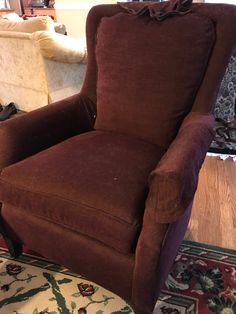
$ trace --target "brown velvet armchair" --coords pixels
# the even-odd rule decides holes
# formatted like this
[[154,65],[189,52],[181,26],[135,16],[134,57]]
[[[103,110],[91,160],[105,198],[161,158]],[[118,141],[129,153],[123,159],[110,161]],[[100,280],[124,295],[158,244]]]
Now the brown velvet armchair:
[[185,233],[189,219],[200,168],[213,137],[213,118],[211,113],[216,99],[218,89],[230,56],[235,47],[236,29],[236,7],[228,5],[202,4],[191,5],[191,1],[172,1],[161,3],[126,3],[115,5],[100,5],[91,9],[87,21],[88,64],[86,77],[81,93],[48,106],[4,122],[0,126],[0,166],[2,170],[0,178],[1,231],[13,256],[20,254],[24,245],[53,260],[97,282],[131,302],[137,312],[148,313],[152,311]]

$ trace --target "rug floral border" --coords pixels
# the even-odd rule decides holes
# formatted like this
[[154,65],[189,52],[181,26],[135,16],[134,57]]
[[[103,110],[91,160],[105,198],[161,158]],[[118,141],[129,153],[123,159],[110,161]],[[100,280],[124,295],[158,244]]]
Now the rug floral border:
[[171,271],[168,276],[163,290],[157,302],[156,306],[155,313],[172,314],[236,314],[236,251],[231,249],[226,249],[206,244],[189,241],[184,241],[179,249],[176,259]]
[[[236,313],[236,250],[222,248],[206,244],[184,240],[180,247],[173,267],[166,282],[166,286],[163,290],[157,302],[154,313],[161,314],[203,314],[228,313]],[[83,280],[87,280],[81,276],[72,272],[65,268],[45,259],[28,254],[25,254],[14,260],[14,261],[44,269],[44,276],[47,270],[59,273]],[[78,285],[78,294],[88,297],[89,304],[94,303],[92,296],[96,291],[96,286],[82,283]],[[130,313],[134,313],[127,303],[121,310],[113,312],[113,314]],[[0,257],[12,260],[6,249],[1,248]],[[81,314],[89,313],[86,306],[80,308],[77,313]],[[17,266],[10,263],[11,269],[7,271],[14,272],[18,270],[12,266]],[[107,301],[102,299],[99,303],[107,303],[109,299],[106,295]],[[96,312],[100,314],[104,312],[100,310]],[[44,313],[53,313],[51,312],[41,312]],[[61,284],[62,280],[57,282]],[[212,282],[213,286],[208,284]],[[51,281],[52,277],[47,280]]]

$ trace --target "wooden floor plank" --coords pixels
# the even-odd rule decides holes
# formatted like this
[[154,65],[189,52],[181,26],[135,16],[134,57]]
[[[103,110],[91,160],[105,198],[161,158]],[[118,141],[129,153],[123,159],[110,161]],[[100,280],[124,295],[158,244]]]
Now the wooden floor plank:
[[191,240],[228,248],[236,249],[236,162],[231,158],[222,161],[219,157],[206,157],[206,158],[200,173],[198,189],[197,190],[194,201],[192,214],[187,232],[185,238]]

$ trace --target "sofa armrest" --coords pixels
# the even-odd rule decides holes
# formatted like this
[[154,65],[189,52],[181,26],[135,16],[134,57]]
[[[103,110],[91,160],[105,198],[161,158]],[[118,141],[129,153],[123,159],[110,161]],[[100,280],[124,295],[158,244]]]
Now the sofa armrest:
[[62,141],[77,134],[89,131],[93,129],[94,119],[95,114],[94,105],[91,100],[86,97],[79,94],[78,94],[41,108],[5,121],[0,124],[0,144],[1,148],[0,153],[0,170],[5,167],[21,160]]
[[147,209],[155,220],[160,223],[171,223],[177,220],[183,213],[192,201],[197,187],[198,179],[198,175],[206,154],[214,136],[213,126],[214,124],[214,117],[211,115],[191,112],[184,120],[177,136],[163,157],[149,177],[149,192],[146,204]]
[[30,35],[31,34],[22,32],[10,31],[4,31],[0,30],[0,38],[5,38],[22,39],[26,39],[30,40]]
[[60,62],[69,63],[87,63],[87,57],[86,40],[82,38],[75,38],[56,33],[45,31],[37,31],[32,33],[30,37],[32,40],[36,41],[39,45],[40,50],[44,58]]

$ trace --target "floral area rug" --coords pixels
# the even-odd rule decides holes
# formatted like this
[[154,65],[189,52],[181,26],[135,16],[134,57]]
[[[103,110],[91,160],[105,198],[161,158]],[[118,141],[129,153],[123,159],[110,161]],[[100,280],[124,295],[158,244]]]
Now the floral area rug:
[[211,145],[209,152],[221,154],[236,155],[236,119],[232,119],[227,121],[217,118],[215,124],[215,137]]
[[228,65],[226,69],[225,74],[221,83],[216,102],[214,110],[215,122],[215,129],[216,133],[215,138],[211,145],[210,152],[222,154],[236,155],[236,50],[235,50],[229,61]]
[[[0,314],[125,314],[134,313],[130,305],[116,295],[94,283],[87,280],[76,274],[70,272],[62,267],[40,258],[25,254],[17,259],[11,260],[5,249],[0,249]],[[154,314],[236,314],[236,251],[222,249],[184,240],[180,248],[174,264],[161,295],[156,304]]]
[[202,314],[236,314],[236,251],[228,250],[188,241],[184,241],[179,250],[176,260],[165,284],[164,289],[156,305],[156,309],[154,313],[173,314],[193,314],[197,313]]
[[15,260],[11,260],[8,253],[5,249],[0,249],[0,313],[3,314],[94,314],[109,314],[134,313],[132,309],[126,302],[116,295],[94,283],[88,281],[76,274],[70,272],[66,269],[40,258],[25,254]]

